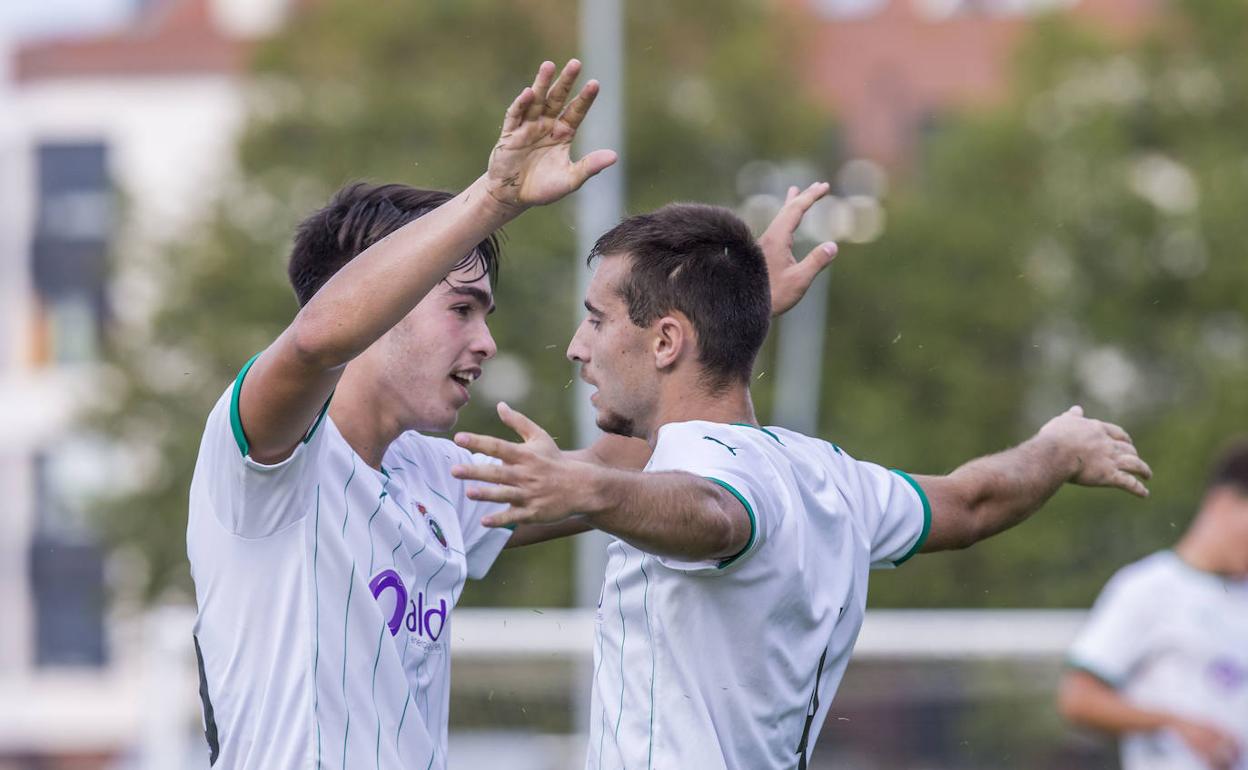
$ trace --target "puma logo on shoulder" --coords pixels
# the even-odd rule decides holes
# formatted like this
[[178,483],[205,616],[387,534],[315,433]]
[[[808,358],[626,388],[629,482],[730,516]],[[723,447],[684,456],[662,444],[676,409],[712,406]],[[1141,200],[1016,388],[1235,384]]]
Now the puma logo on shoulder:
[[722,446],[728,450],[735,457],[737,453],[737,448],[731,446],[713,437],[709,436],[703,436],[703,439],[716,443]]

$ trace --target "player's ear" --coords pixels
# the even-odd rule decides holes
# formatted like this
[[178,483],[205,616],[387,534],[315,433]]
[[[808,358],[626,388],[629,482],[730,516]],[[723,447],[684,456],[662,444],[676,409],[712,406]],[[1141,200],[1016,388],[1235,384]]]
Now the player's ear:
[[692,328],[684,315],[677,311],[657,319],[654,325],[654,336],[651,340],[656,369],[665,369],[672,366],[691,349],[693,343]]

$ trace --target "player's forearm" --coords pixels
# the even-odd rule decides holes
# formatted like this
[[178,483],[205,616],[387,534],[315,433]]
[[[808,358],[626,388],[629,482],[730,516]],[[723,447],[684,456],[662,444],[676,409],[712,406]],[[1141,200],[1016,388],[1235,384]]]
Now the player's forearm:
[[1078,460],[1057,442],[1042,436],[1037,436],[1007,451],[979,458],[965,464],[944,478],[920,477],[920,483],[931,498],[934,519],[932,532],[924,551],[934,551],[966,547],[1020,524],[1034,513],[1076,473]]
[[1059,689],[1058,706],[1061,715],[1070,722],[1116,735],[1159,730],[1167,726],[1172,720],[1172,716],[1164,712],[1141,708],[1133,705],[1112,688],[1080,670],[1066,674]]
[[580,517],[576,517],[552,524],[518,524],[504,547],[508,548],[521,547],[580,534],[592,530],[591,526]]
[[479,243],[515,216],[519,210],[501,205],[487,192],[483,177],[454,198],[380,240],[342,267],[303,308],[288,332],[294,353],[312,369],[324,370],[344,365],[391,329]]
[[[740,551],[749,539],[748,520],[743,528],[724,499],[727,494],[715,484],[688,473],[640,473],[595,467],[586,482],[581,509],[584,521],[595,528],[613,535],[648,553],[694,561],[726,558]],[[729,505],[740,505],[733,499]]]

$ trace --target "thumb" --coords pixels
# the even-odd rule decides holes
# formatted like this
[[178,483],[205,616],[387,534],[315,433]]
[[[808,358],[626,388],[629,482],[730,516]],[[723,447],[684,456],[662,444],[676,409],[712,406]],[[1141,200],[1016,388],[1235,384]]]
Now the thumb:
[[497,408],[498,414],[503,423],[511,429],[527,442],[544,437],[548,437],[543,428],[522,413],[512,408],[504,402],[499,401]]
[[817,246],[799,263],[811,280],[834,260],[838,252],[838,248],[836,242],[827,242]]
[[619,157],[614,150],[595,150],[585,156],[575,163],[573,169],[576,180],[576,186],[580,187],[590,178],[614,164]]
[[1074,416],[1078,417],[1082,417],[1084,414],[1082,407],[1078,405],[1074,405],[1067,410],[1065,414]]

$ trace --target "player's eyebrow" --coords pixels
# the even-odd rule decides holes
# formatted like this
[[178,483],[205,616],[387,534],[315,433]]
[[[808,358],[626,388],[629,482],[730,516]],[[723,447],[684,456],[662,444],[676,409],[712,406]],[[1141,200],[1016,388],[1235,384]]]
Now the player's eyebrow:
[[591,314],[600,316],[603,315],[602,311],[596,307],[588,300],[588,299],[584,300],[584,305],[588,312]]
[[491,295],[483,290],[474,286],[454,286],[450,289],[450,293],[469,297],[475,300],[482,306],[487,308],[487,314],[492,314],[496,309]]

